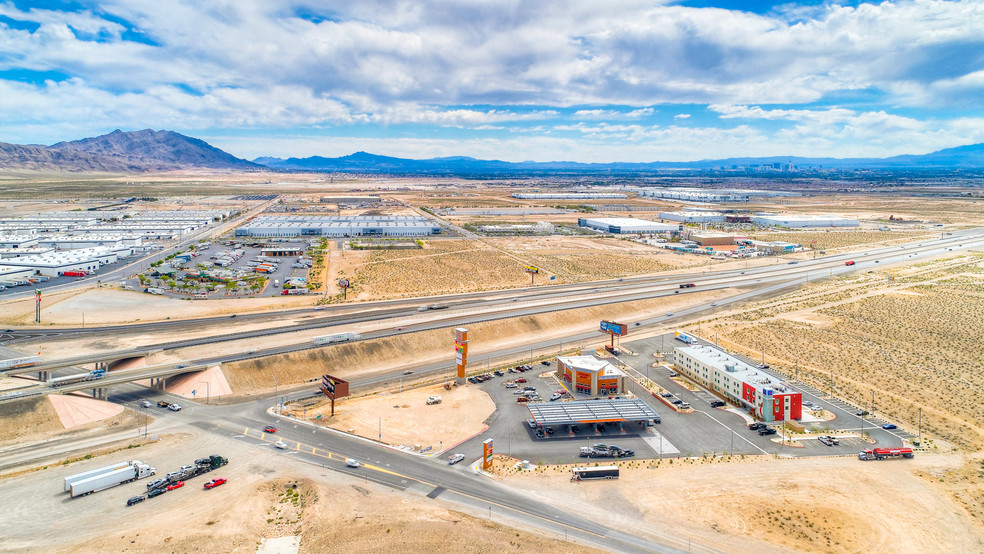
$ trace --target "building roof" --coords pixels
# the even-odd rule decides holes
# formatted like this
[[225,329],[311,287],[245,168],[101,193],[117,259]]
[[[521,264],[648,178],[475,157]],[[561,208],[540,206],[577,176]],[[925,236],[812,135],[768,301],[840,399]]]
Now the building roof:
[[[726,373],[734,378],[759,390],[770,389],[780,393],[796,392],[783,382],[780,378],[765,372],[714,346],[708,345],[696,345],[675,348],[705,365]],[[729,371],[727,366],[731,366],[733,370]]]
[[533,418],[538,424],[545,426],[569,424],[632,421],[641,421],[658,418],[658,413],[642,400],[636,399],[607,399],[603,400],[592,400],[532,403],[526,404]]
[[599,372],[603,376],[608,376],[623,375],[624,373],[609,362],[589,355],[590,356],[564,356],[557,358],[565,364],[575,370],[591,372]]
[[637,218],[617,217],[611,217],[609,218],[585,218],[585,221],[591,224],[597,224],[618,227],[640,227],[664,229],[677,229],[678,225],[671,225]]

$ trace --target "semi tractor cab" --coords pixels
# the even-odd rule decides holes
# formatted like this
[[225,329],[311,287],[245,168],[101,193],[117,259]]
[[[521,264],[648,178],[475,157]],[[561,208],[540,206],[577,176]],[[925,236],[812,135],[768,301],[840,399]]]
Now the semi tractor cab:
[[910,459],[914,457],[914,451],[910,448],[876,448],[872,449],[866,449],[858,453],[859,459],[864,461],[873,460],[882,460],[886,458],[896,458],[900,457]]

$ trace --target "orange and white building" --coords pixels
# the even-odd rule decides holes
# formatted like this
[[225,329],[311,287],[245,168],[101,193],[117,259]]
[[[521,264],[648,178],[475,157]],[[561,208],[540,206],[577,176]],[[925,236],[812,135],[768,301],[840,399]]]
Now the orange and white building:
[[625,374],[620,370],[610,363],[592,356],[558,356],[557,375],[568,384],[573,392],[597,396],[602,395],[617,394],[625,390]]

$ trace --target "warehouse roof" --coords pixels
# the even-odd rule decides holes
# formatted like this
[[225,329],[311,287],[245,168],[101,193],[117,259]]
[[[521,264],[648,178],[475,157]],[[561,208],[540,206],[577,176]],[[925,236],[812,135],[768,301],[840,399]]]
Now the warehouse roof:
[[534,420],[540,425],[556,425],[586,423],[633,421],[641,421],[658,418],[658,413],[643,401],[638,399],[607,399],[603,400],[593,400],[531,403],[527,405]]

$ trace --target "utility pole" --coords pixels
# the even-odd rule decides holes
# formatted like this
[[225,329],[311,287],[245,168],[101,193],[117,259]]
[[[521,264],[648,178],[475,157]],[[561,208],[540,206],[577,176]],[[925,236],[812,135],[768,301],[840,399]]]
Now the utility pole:
[[918,413],[918,438],[922,439],[921,438],[921,416],[922,408],[919,408]]
[[872,396],[871,409],[871,413],[872,417],[874,417],[875,411],[875,392],[873,389],[871,392]]

